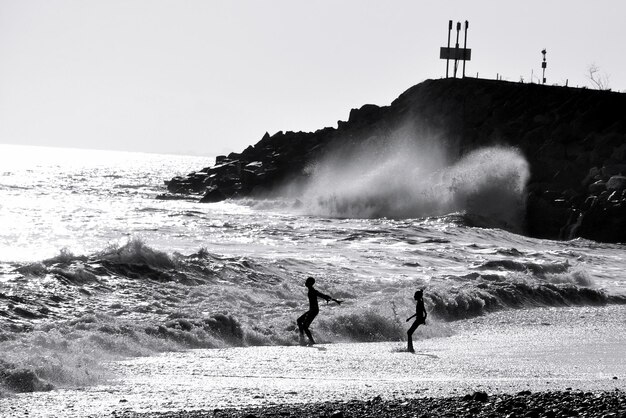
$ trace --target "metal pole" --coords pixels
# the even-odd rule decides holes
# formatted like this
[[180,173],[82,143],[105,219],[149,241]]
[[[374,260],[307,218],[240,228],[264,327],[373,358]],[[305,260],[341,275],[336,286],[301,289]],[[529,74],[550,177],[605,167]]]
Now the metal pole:
[[468,21],[466,19],[465,24],[464,43],[463,70],[463,78],[465,78],[465,72],[466,58],[465,53],[467,50],[467,33],[469,25]]
[[546,55],[547,51],[548,50],[544,49],[541,51],[543,56],[542,67],[542,84],[546,84],[545,71],[547,65],[546,60]]
[[[453,20],[449,20],[449,21],[448,41],[447,46],[449,52],[450,44],[451,32],[453,24]],[[446,60],[446,78],[450,77],[449,76],[449,54],[448,57]]]
[[457,21],[457,28],[456,26],[457,32],[456,38],[455,53],[454,73],[454,78],[456,78],[457,70],[458,66],[458,62],[459,42],[459,36],[461,28],[461,23]]

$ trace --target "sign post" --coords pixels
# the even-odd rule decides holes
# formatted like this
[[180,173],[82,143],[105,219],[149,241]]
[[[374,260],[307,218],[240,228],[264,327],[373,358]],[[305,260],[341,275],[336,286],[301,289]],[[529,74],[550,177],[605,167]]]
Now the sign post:
[[[451,33],[453,22],[452,20],[449,20],[449,25],[448,38],[447,47],[449,50],[450,46],[450,41]],[[446,78],[450,77],[449,76],[449,58],[447,58],[446,61]]]
[[457,22],[456,29],[457,32],[456,37],[455,52],[454,73],[454,78],[456,78],[457,71],[458,65],[458,61],[459,41],[459,35],[461,27],[461,26],[460,22]]
[[[468,21],[466,19],[465,23],[464,42],[464,48],[462,49],[466,50],[467,48],[467,33],[469,25]],[[465,66],[466,60],[463,60],[463,78],[465,78]]]
[[455,79],[456,77],[459,60],[463,61],[463,79],[465,76],[465,61],[471,60],[471,49],[467,48],[467,32],[469,25],[468,21],[465,21],[465,43],[463,48],[459,48],[459,38],[461,27],[461,23],[457,21],[457,30],[456,43],[454,48],[450,48],[450,38],[452,27],[452,20],[449,21],[448,42],[448,47],[440,47],[440,59],[446,59],[446,78],[449,78],[449,60],[454,60],[454,71],[453,75]]
[[540,52],[543,54],[542,69],[542,84],[546,84],[545,71],[547,66],[546,57],[546,53],[547,53],[546,49],[544,49]]

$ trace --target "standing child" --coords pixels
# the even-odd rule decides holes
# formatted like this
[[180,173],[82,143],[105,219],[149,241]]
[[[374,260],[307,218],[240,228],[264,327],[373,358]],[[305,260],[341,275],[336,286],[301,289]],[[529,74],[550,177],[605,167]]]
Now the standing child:
[[423,290],[420,289],[415,292],[414,297],[416,301],[416,313],[407,319],[406,322],[410,321],[414,317],[416,318],[414,322],[411,326],[407,332],[408,338],[408,346],[407,350],[412,353],[415,352],[413,345],[412,336],[414,332],[420,324],[424,324],[427,317],[427,313],[424,306],[423,295]]

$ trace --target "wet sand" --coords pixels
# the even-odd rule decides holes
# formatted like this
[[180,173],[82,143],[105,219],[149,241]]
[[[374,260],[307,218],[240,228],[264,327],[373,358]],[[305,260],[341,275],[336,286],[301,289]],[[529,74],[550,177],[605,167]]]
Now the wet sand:
[[[152,416],[214,416],[217,408],[223,416],[235,416],[254,407],[255,415],[300,411],[299,416],[311,408],[326,417],[326,409],[339,408],[355,400],[355,411],[361,411],[373,399],[386,405],[383,409],[400,408],[403,403],[420,412],[419,402],[431,402],[434,409],[441,403],[453,408],[474,408],[489,403],[492,409],[506,401],[516,406],[517,393],[530,391],[542,405],[565,403],[559,397],[589,392],[587,404],[597,396],[600,404],[607,404],[614,394],[619,394],[617,403],[624,401],[619,391],[626,391],[626,363],[623,359],[626,345],[626,306],[574,308],[544,308],[502,312],[475,319],[444,324],[433,323],[423,329],[416,340],[416,354],[406,353],[403,342],[322,344],[313,347],[283,346],[232,348],[169,353],[154,357],[137,358],[111,364],[120,377],[114,382],[92,387],[20,395],[0,401],[2,408],[16,416],[132,416],[136,413],[148,413]],[[490,400],[463,400],[464,395],[486,392]],[[436,331],[442,336],[424,337]],[[185,415],[181,411],[205,411]]]

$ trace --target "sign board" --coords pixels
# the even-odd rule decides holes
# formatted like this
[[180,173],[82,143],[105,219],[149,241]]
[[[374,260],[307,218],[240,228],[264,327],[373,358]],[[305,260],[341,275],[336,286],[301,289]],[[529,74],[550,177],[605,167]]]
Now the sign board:
[[467,61],[471,60],[471,48],[456,48],[440,47],[440,59],[460,60]]

